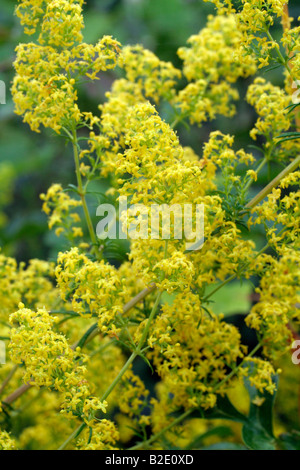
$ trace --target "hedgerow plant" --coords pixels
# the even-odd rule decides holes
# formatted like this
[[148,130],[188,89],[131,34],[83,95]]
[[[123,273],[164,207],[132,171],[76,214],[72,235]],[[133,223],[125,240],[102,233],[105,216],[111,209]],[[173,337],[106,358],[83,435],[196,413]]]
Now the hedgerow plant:
[[[182,72],[141,46],[124,46],[108,35],[94,45],[83,43],[83,0],[21,0],[15,10],[27,34],[35,40],[18,46],[12,90],[16,111],[36,133],[44,126],[65,139],[73,148],[77,184],[64,189],[58,181],[41,197],[50,228],[55,228],[57,236],[65,237],[66,251],[59,253],[56,263],[33,259],[27,266],[0,253],[1,339],[8,342],[9,360],[1,368],[0,449],[78,449],[83,450],[200,448],[205,437],[216,436],[217,442],[225,433],[218,419],[232,421],[230,440],[240,449],[244,444],[251,449],[285,448],[285,440],[273,432],[272,407],[278,385],[279,364],[291,369],[291,343],[299,322],[299,200],[299,109],[294,97],[300,80],[299,27],[292,27],[285,0],[258,0],[237,2],[214,0],[217,15],[208,17],[207,25],[177,52],[183,64]],[[186,237],[177,238],[171,225],[168,239],[131,239],[127,262],[110,264],[105,253],[108,242],[97,238],[91,207],[98,202],[97,181],[106,177],[111,185],[105,196],[116,208],[121,196],[148,209],[154,204],[204,204],[205,240],[202,249],[186,250]],[[200,157],[192,149],[181,145],[176,127],[202,124],[220,115],[230,118],[236,113],[235,102],[240,99],[236,82],[252,76],[246,99],[259,115],[250,135],[260,148],[261,159],[234,146],[234,136],[212,131]],[[242,280],[259,278],[258,299],[244,321],[257,333],[257,345],[250,351],[242,342],[239,329],[212,311],[214,294],[234,279]],[[82,80],[97,80],[100,72],[114,69],[119,73],[97,115],[79,109],[77,90]],[[252,186],[265,166],[282,165],[282,172],[254,197]],[[285,75],[285,88],[276,87],[258,74],[264,67],[282,67]],[[137,372],[136,363],[143,363],[156,378],[155,392]],[[253,234],[258,224],[265,229],[265,247],[256,247]],[[272,37],[273,24],[280,19],[284,29],[279,41]],[[286,438],[290,446],[299,445],[293,435]]]

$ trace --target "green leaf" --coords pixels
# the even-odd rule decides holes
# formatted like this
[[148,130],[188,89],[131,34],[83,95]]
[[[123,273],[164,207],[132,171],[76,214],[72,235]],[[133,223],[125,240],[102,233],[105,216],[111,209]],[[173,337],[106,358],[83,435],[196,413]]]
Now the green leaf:
[[278,64],[274,65],[266,67],[263,69],[263,73],[267,73],[273,70],[277,69],[283,65],[281,64]]
[[300,103],[294,103],[296,104],[292,104],[285,108],[285,109],[289,109],[288,114],[292,112],[299,106],[300,106]]
[[287,137],[276,141],[279,143],[280,143],[292,140],[296,140],[300,138],[300,135],[296,137]]
[[[267,392],[261,393],[255,387],[251,385],[249,380],[247,377],[244,382],[251,401],[248,422],[243,427],[242,432],[242,436],[245,443],[250,449],[257,450],[276,450],[273,429],[273,411],[276,394],[275,393],[271,394]],[[277,386],[278,377],[276,376],[272,379]],[[259,405],[255,403],[255,399],[261,399],[261,404]]]
[[284,434],[280,435],[279,442],[280,445],[283,450],[300,450],[300,433],[296,431],[291,432],[293,433],[288,434]]
[[152,366],[149,360],[142,354],[140,354],[139,357],[141,357],[141,358],[149,367],[152,373],[153,375],[154,373],[154,371]]
[[240,444],[233,443],[229,442],[223,442],[219,443],[213,444],[211,445],[206,447],[202,447],[201,449],[198,450],[248,450],[244,445]]
[[205,439],[212,436],[217,436],[221,438],[225,438],[229,437],[233,435],[233,432],[229,427],[225,426],[218,426],[196,437],[186,448],[186,450],[198,449],[203,443],[204,439]]
[[275,440],[270,437],[263,428],[256,423],[250,422],[243,426],[242,433],[243,440],[247,447],[253,450],[276,450],[275,444]]
[[286,132],[279,135],[279,138],[282,137],[295,136],[300,137],[300,132],[292,131],[294,132]]
[[276,139],[278,143],[279,143],[291,140],[295,140],[300,138],[300,133],[295,131],[293,132],[288,132],[280,134],[277,139]]
[[[270,436],[274,439],[273,428],[273,411],[276,393],[271,394],[267,392],[261,393],[253,386],[251,386],[249,380],[245,378],[244,382],[247,390],[249,394],[251,402],[250,406],[249,419],[258,423],[268,434]],[[259,406],[254,403],[255,398],[259,397],[262,401],[263,400],[262,404]],[[278,376],[274,376],[273,380],[277,387],[278,381]]]
[[79,190],[78,190],[77,186],[73,185],[74,184],[70,184],[69,183],[68,188],[64,189],[63,192],[76,192],[74,193],[79,194]]
[[222,397],[218,395],[217,403],[216,407],[210,411],[205,414],[205,419],[227,419],[236,422],[247,423],[248,419],[245,415],[241,414],[233,405],[230,401],[227,396]]

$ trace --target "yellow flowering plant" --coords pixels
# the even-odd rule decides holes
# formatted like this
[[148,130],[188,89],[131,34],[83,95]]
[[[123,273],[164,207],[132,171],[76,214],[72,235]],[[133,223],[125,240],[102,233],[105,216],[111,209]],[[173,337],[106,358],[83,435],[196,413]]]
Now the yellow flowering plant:
[[[229,422],[232,448],[285,449],[287,445],[300,447],[296,434],[282,438],[272,424],[272,410],[277,390],[284,395],[278,375],[283,374],[283,388],[290,373],[291,342],[296,338],[300,320],[299,191],[299,105],[293,101],[294,84],[299,85],[299,28],[292,25],[285,0],[242,0],[237,9],[231,0],[214,0],[217,14],[208,16],[207,25],[177,51],[183,65],[181,71],[140,45],[123,47],[118,41],[107,35],[94,45],[83,42],[83,0],[19,0],[15,11],[26,31],[34,40],[17,46],[12,92],[16,111],[35,133],[48,127],[72,147],[77,184],[64,188],[58,181],[40,196],[52,230],[65,240],[66,250],[59,253],[56,263],[33,259],[27,266],[0,253],[1,340],[7,347],[7,362],[0,367],[0,450],[27,449],[131,450],[146,449],[200,449],[210,436],[212,445],[219,440],[222,418]],[[210,133],[200,156],[181,142],[180,127],[201,126],[219,116],[234,117],[239,96],[237,81],[250,80],[246,99],[258,116],[249,137],[258,144],[262,159],[235,146],[234,137],[216,129]],[[213,309],[215,294],[234,279],[256,281],[257,300],[244,320],[257,338],[252,349],[246,346],[239,328]],[[107,233],[133,231],[126,261],[111,264],[107,251],[113,242],[96,229],[90,201],[98,202],[97,183],[103,177],[111,184],[104,197],[116,210],[116,221],[106,229]],[[119,73],[97,115],[80,109],[77,89],[82,80],[96,81],[104,71],[117,69]],[[155,237],[144,223],[154,206],[174,208],[168,222],[158,216]],[[286,78],[283,89],[257,74],[265,67],[281,66]],[[275,167],[278,175],[256,194],[252,187],[265,167]],[[135,365],[141,364],[156,377],[155,391]],[[203,237],[199,240],[195,218],[199,205],[203,208]],[[176,220],[185,205],[191,208],[189,228]],[[273,22],[281,20],[284,29],[280,41],[272,37]],[[265,245],[261,247],[254,235],[258,225],[264,231]],[[124,198],[132,204],[131,209],[117,211]]]

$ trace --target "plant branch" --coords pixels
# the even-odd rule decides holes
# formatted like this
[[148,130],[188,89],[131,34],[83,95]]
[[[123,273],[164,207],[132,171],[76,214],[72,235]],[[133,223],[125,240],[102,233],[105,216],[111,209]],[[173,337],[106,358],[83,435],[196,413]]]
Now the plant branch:
[[[195,409],[191,408],[181,415],[171,423],[149,439],[145,441],[143,441],[132,447],[128,450],[137,450],[142,448],[147,447],[153,443],[157,440],[173,427],[180,423],[195,411]],[[231,378],[237,373],[241,366],[259,350],[261,346],[260,342],[243,360],[236,368],[231,371],[231,373],[226,376],[213,390],[214,393]]]
[[1,396],[4,390],[11,380],[15,374],[19,366],[20,365],[15,365],[10,372],[6,378],[3,382],[0,388],[0,394]]
[[140,449],[144,447],[147,447],[153,443],[173,427],[180,423],[191,414],[196,410],[192,408],[192,409],[187,410],[186,412],[181,415],[171,423],[149,439],[145,441],[143,441],[127,450],[136,450]]
[[231,378],[236,374],[243,364],[257,352],[261,347],[261,343],[258,343],[250,353],[242,360],[240,364],[233,369],[221,382],[217,384],[213,390],[213,392],[215,392]]
[[[146,288],[138,294],[125,305],[123,309],[123,313],[126,313],[142,300],[156,289],[156,285],[153,285],[148,288]],[[81,343],[82,347],[92,341],[99,333],[96,323],[83,335],[81,339],[70,347],[75,350]],[[29,383],[23,385],[16,390],[10,395],[3,400],[3,404],[11,405],[12,403],[20,397],[28,390],[34,385]]]
[[297,169],[300,164],[300,155],[278,175],[261,191],[249,202],[246,206],[247,209],[251,209],[253,208],[261,202],[272,190],[272,189],[276,187],[282,179],[290,173]]
[[72,141],[73,150],[75,165],[75,169],[79,194],[81,199],[83,208],[88,229],[95,253],[98,254],[97,251],[98,241],[96,236],[91,218],[87,204],[86,199],[86,194],[83,185],[82,178],[80,170],[80,166],[78,150],[78,144],[76,130],[73,130]]
[[[149,330],[153,319],[155,315],[163,292],[159,291],[154,304],[150,315],[147,322],[145,329],[137,347],[135,351],[131,355],[112,383],[111,384],[101,398],[102,402],[106,400],[120,381],[129,368],[136,358],[140,355],[145,341],[148,335]],[[83,422],[72,435],[60,446],[58,450],[64,450],[67,446],[74,438],[78,437],[87,425]]]

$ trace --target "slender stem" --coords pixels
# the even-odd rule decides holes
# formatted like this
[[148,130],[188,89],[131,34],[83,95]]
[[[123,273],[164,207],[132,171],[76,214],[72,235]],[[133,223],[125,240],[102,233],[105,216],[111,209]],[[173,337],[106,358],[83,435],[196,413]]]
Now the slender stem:
[[236,374],[243,364],[257,352],[261,347],[261,343],[258,343],[250,353],[242,360],[240,364],[233,369],[223,380],[214,387],[213,392],[214,393],[215,392],[231,378]]
[[188,417],[193,411],[196,411],[194,409],[190,409],[181,415],[171,423],[149,439],[138,444],[130,448],[129,450],[137,450],[142,448],[143,447],[147,447],[153,443],[174,426],[181,423],[184,419]]
[[[280,60],[280,61],[285,67],[293,79],[291,68],[290,70],[290,68],[285,58],[281,52],[279,47],[275,47],[278,57]],[[266,31],[267,36],[271,42],[278,44],[276,40],[273,37],[268,28]]]
[[86,345],[88,341],[91,341],[91,338],[94,333],[96,335],[92,337],[94,338],[97,334],[99,334],[98,328],[98,324],[96,323],[92,325],[88,330],[77,343],[72,346],[72,350],[73,348],[74,350],[78,347],[81,349]]
[[124,306],[123,311],[124,315],[126,313],[134,307],[147,296],[155,290],[156,288],[155,284],[153,284],[149,287],[144,289],[132,299]]
[[[105,401],[109,396],[120,381],[124,375],[136,358],[141,354],[142,348],[147,337],[153,319],[155,315],[162,295],[162,291],[159,291],[146,325],[144,332],[136,349],[131,355],[112,383],[111,384],[101,398],[101,401]],[[64,450],[67,446],[72,440],[80,435],[87,425],[83,422],[78,428],[62,445],[58,450]]]
[[[284,33],[287,33],[291,28],[291,23],[289,13],[288,3],[286,3],[283,8],[283,12],[282,23]],[[294,112],[297,130],[300,130],[300,120],[297,109],[295,109]],[[286,49],[286,53],[290,60],[294,52],[289,51],[288,47],[287,46]],[[292,76],[291,77],[291,85],[293,89],[294,84],[294,80]],[[290,70],[292,70],[293,66],[293,64],[291,64]],[[295,82],[295,85],[297,85],[297,82]]]
[[5,399],[2,401],[3,405],[10,405],[23,395],[28,390],[32,387],[32,384],[30,383],[26,384],[24,384],[16,390],[10,395]]
[[82,423],[69,437],[64,443],[58,450],[64,450],[72,440],[78,437],[84,429],[86,426],[86,424],[84,423]]
[[[147,447],[157,440],[169,430],[174,426],[180,423],[191,414],[196,410],[192,408],[188,410],[171,423],[149,439],[145,441],[143,441],[132,447],[128,450],[137,450],[142,448]],[[242,365],[260,349],[261,345],[260,342],[243,360],[236,368],[231,371],[231,373],[226,376],[213,390],[214,393],[231,378],[236,374]]]
[[[205,297],[202,301],[202,302],[206,302],[220,289],[236,278],[237,276],[238,275],[234,274],[225,280]],[[261,254],[265,252],[269,246],[269,243],[267,243],[257,254],[256,252],[255,258],[256,258]]]
[[107,399],[118,383],[119,383],[123,376],[129,368],[138,355],[138,353],[137,352],[133,352],[123,367],[120,371],[117,376],[108,388],[101,398],[101,402]]
[[82,176],[80,170],[80,166],[78,150],[78,144],[76,131],[74,128],[72,138],[73,151],[75,164],[75,169],[77,180],[78,190],[82,203],[83,208],[88,229],[91,240],[95,251],[98,244],[97,238],[94,229],[93,225],[87,204],[85,195],[85,191],[83,187]]
[[138,346],[136,351],[137,351],[138,355],[141,351],[148,336],[149,330],[153,319],[155,315],[159,304],[161,299],[162,293],[163,292],[159,291],[154,304],[151,312],[146,325],[145,329],[141,338]]
[[278,175],[261,191],[249,202],[246,206],[247,209],[251,209],[257,205],[271,192],[274,187],[276,187],[281,180],[290,173],[297,169],[297,168],[300,164],[300,155],[289,165]]
[[[267,157],[265,157],[255,171],[257,172],[255,173],[259,173],[262,168],[264,167],[268,160]],[[245,189],[245,191],[249,189],[253,182],[253,180],[251,177],[245,186],[244,191]]]
[[236,274],[231,275],[229,278],[224,281],[211,292],[201,301],[203,302],[207,302],[207,300],[211,297],[220,289],[236,278]]
[[[145,289],[138,294],[125,305],[123,309],[123,313],[126,313],[138,303],[144,299],[148,295],[153,292],[157,286],[153,285]],[[73,344],[72,349],[76,349],[80,343],[84,338],[84,345],[86,345],[90,342],[99,334],[99,329],[98,331],[96,322],[82,337],[80,340]],[[32,387],[32,384],[28,383],[30,384],[23,385],[13,392],[13,393],[3,400],[3,404],[12,404],[15,400],[21,396],[28,390]],[[86,334],[89,332],[89,335]]]

